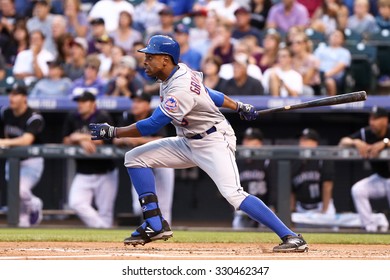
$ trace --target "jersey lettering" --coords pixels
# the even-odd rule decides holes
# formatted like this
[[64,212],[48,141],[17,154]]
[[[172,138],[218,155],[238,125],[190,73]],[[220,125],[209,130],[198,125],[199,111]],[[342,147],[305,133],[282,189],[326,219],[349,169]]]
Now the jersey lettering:
[[199,82],[194,73],[191,73],[191,83],[190,90],[195,93],[199,95],[200,93],[201,87]]

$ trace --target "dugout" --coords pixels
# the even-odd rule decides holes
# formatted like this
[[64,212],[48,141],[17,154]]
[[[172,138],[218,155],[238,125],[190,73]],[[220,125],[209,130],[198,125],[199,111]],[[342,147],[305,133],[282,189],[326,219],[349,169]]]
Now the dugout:
[[[315,129],[321,134],[321,145],[337,145],[340,138],[353,132],[367,124],[367,113],[363,110],[348,110],[333,111],[329,110],[321,111],[304,110],[285,113],[276,113],[265,115],[253,122],[247,122],[240,120],[237,114],[230,112],[223,112],[234,128],[238,139],[237,143],[241,143],[241,136],[247,127],[254,126],[261,128],[268,144],[273,145],[295,144],[300,131],[307,126]],[[173,223],[184,225],[216,226],[218,225],[229,226],[232,219],[232,208],[219,193],[217,188],[208,176],[201,170],[195,168],[184,170],[176,170],[176,180],[173,210]],[[44,173],[42,179],[33,192],[43,199],[45,209],[63,209],[67,201],[67,183],[65,179],[67,175],[67,166],[65,161],[61,159],[46,159]],[[334,201],[338,212],[355,211],[350,193],[351,184],[371,173],[365,161],[352,161],[344,160],[335,162],[335,172]],[[61,143],[61,125],[67,112],[66,110],[50,111],[41,110],[46,122],[44,135],[48,143]],[[120,168],[120,184],[116,204],[116,215],[131,213],[131,192],[127,173],[123,165],[123,159],[118,159],[117,163]],[[6,201],[4,174],[4,159],[0,159],[0,205],[5,205]],[[389,207],[386,200],[374,201],[373,209],[388,214]],[[112,109],[110,113],[117,120],[121,113]],[[175,130],[171,126],[170,131],[173,135]]]

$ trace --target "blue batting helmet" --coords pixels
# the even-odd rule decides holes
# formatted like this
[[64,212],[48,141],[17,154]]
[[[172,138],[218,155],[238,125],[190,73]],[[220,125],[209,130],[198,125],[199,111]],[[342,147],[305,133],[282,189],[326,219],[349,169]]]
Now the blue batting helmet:
[[146,47],[142,49],[138,50],[138,52],[140,52],[150,54],[165,54],[171,56],[174,63],[174,64],[178,64],[179,60],[180,52],[180,46],[175,40],[168,36],[162,35],[155,35],[150,38],[150,39]]

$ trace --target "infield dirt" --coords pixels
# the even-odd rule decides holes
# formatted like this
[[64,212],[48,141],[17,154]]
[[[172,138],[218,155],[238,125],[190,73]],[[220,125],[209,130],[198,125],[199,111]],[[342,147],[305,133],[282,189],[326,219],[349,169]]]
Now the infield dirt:
[[90,260],[126,260],[159,259],[163,260],[170,259],[184,260],[199,259],[223,260],[246,259],[254,260],[257,259],[284,260],[288,259],[317,260],[325,259],[328,260],[335,260],[339,259],[348,260],[390,260],[390,245],[346,245],[324,244],[311,244],[309,248],[309,252],[303,253],[273,253],[272,248],[275,244],[265,243],[261,244],[249,243],[179,243],[157,242],[136,247],[130,246],[125,246],[120,242],[52,242],[48,243],[44,242],[0,242],[0,260],[13,259],[18,259],[22,260],[31,259],[35,259],[42,260],[46,259],[75,260],[79,259]]

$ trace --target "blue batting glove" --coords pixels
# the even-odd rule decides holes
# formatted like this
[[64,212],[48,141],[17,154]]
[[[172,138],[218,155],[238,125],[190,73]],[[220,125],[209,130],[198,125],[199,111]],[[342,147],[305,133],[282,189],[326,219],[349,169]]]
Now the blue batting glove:
[[242,102],[238,102],[237,111],[238,112],[240,117],[242,120],[251,121],[256,119],[257,117],[258,116],[256,110],[255,112],[255,107],[249,104],[243,104]]
[[107,123],[90,123],[89,126],[90,131],[92,140],[109,140],[115,137],[116,137],[116,127],[112,126]]

